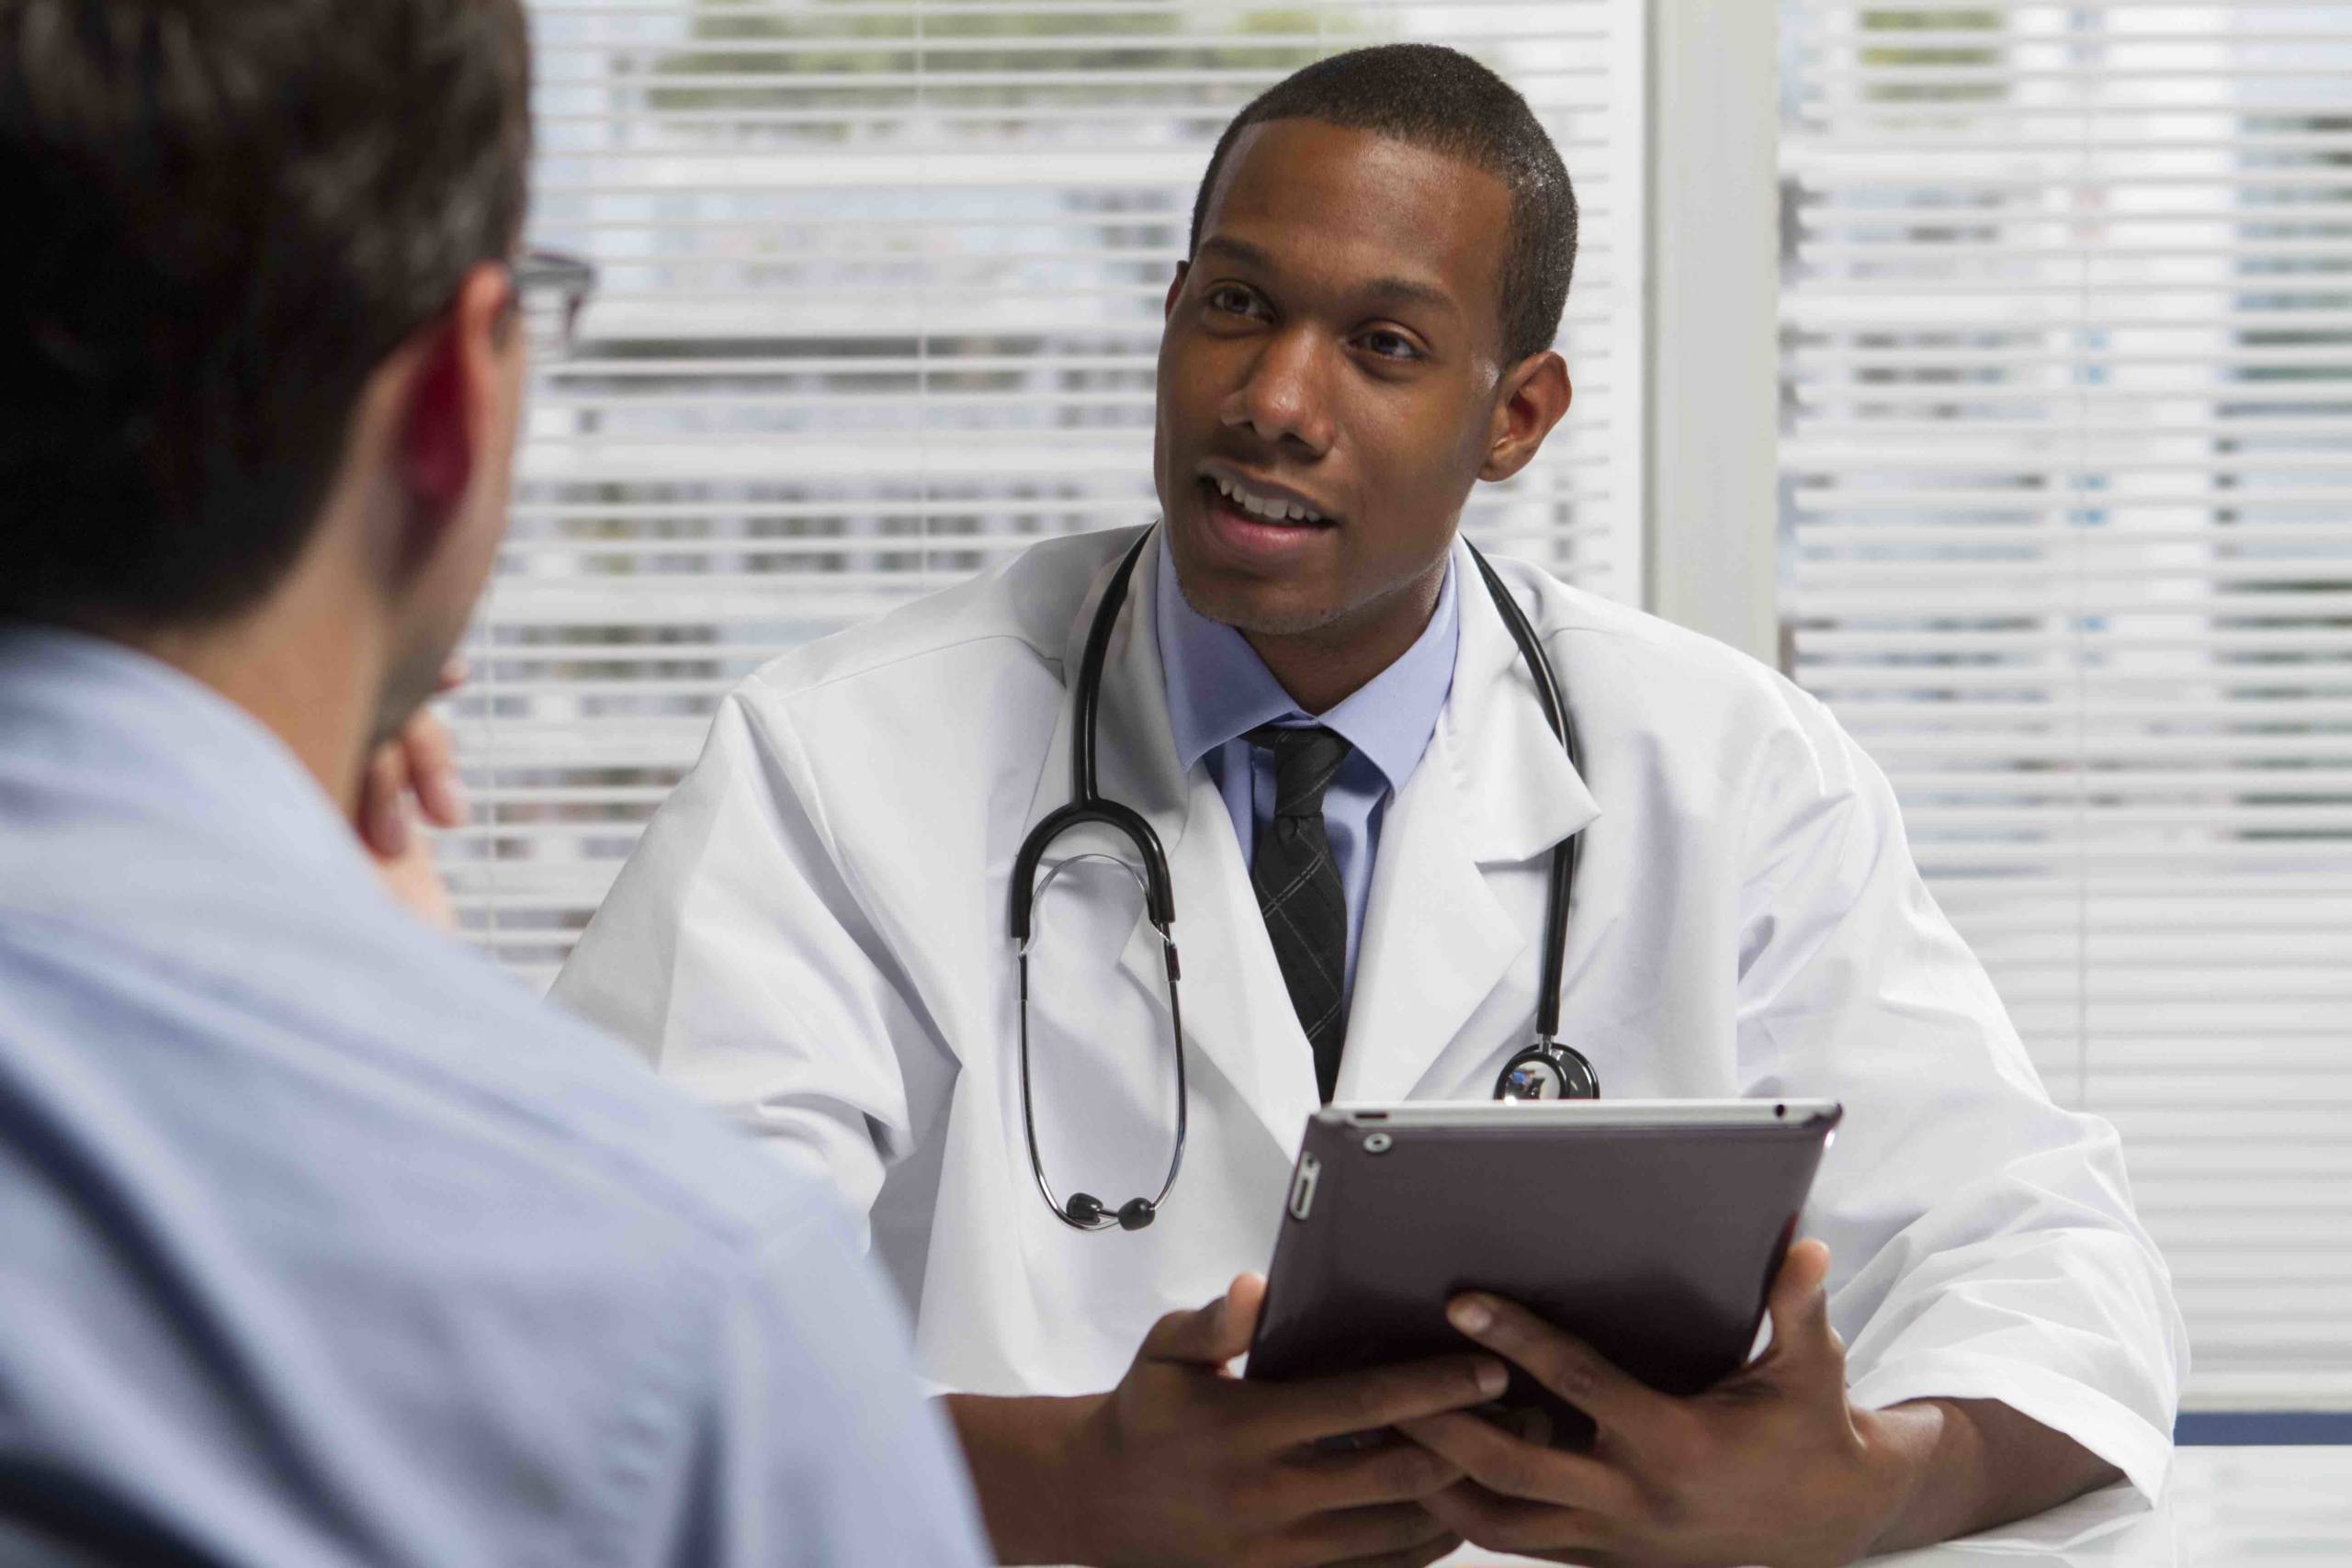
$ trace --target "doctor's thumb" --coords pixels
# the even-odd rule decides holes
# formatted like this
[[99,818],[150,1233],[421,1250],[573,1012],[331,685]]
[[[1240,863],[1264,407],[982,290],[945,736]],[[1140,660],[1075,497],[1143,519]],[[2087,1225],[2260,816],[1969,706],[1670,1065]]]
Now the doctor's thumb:
[[1220,1367],[1249,1350],[1265,1292],[1265,1279],[1256,1274],[1238,1275],[1224,1295],[1195,1311],[1172,1313],[1160,1319],[1146,1340],[1144,1350],[1153,1359]]
[[1828,1247],[1820,1241],[1807,1239],[1791,1247],[1770,1290],[1768,1303],[1774,1343],[1788,1346],[1792,1353],[1836,1346],[1836,1335],[1829,1325],[1825,1286],[1831,1261]]

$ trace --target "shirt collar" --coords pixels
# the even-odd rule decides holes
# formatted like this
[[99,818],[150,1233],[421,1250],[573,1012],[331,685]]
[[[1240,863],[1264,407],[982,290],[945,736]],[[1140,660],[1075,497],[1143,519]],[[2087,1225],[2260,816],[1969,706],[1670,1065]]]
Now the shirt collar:
[[254,716],[209,687],[157,660],[113,641],[41,626],[0,626],[0,731],[11,739],[0,751],[0,795],[12,780],[96,809],[176,823],[187,843],[228,841],[279,868],[305,867],[313,877],[373,879],[356,835],[323,791],[283,742]]
[[1176,754],[1186,773],[1216,749],[1264,723],[1317,722],[1337,732],[1379,770],[1391,792],[1400,790],[1420,762],[1450,693],[1459,640],[1456,570],[1450,557],[1437,607],[1422,634],[1406,652],[1370,682],[1322,716],[1303,714],[1239,632],[1200,615],[1184,598],[1167,550],[1157,552],[1156,618]]

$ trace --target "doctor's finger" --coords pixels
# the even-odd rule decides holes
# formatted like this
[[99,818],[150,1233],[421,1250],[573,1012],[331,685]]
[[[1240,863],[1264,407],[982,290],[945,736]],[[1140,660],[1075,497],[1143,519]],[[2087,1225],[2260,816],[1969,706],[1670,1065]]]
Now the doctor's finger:
[[1420,1505],[1465,1540],[1487,1550],[1541,1555],[1570,1563],[1602,1565],[1617,1562],[1618,1534],[1609,1521],[1597,1514],[1495,1495],[1467,1482]]
[[1440,1542],[1451,1542],[1455,1533],[1417,1503],[1405,1503],[1330,1512],[1305,1520],[1278,1534],[1265,1556],[1268,1561],[1307,1568],[1413,1553]]
[[1247,1351],[1254,1333],[1258,1309],[1263,1299],[1265,1282],[1261,1275],[1245,1274],[1236,1278],[1225,1294],[1199,1309],[1166,1314],[1148,1333],[1139,1350],[1138,1359],[1220,1367]]
[[1430,1541],[1414,1548],[1353,1559],[1332,1566],[1332,1568],[1425,1568],[1449,1556],[1464,1544],[1463,1538],[1449,1531]]
[[1512,1303],[1473,1292],[1456,1298],[1448,1309],[1448,1320],[1468,1337],[1525,1370],[1547,1389],[1585,1412],[1604,1427],[1638,1436],[1669,1416],[1672,1402],[1623,1371],[1583,1342]]
[[1305,1454],[1282,1464],[1278,1484],[1285,1488],[1296,1515],[1419,1500],[1443,1490],[1462,1479],[1462,1470],[1447,1457],[1413,1442],[1390,1442],[1375,1449]]
[[1605,1514],[1623,1514],[1638,1501],[1634,1485],[1620,1471],[1590,1456],[1530,1444],[1482,1416],[1456,1413],[1404,1423],[1400,1428],[1415,1444],[1427,1448],[1487,1492],[1559,1506],[1570,1506]]
[[1405,1421],[1476,1405],[1498,1397],[1508,1385],[1508,1368],[1490,1356],[1462,1355],[1285,1383],[1243,1383],[1252,1437],[1265,1450],[1281,1450],[1339,1437],[1385,1429]]

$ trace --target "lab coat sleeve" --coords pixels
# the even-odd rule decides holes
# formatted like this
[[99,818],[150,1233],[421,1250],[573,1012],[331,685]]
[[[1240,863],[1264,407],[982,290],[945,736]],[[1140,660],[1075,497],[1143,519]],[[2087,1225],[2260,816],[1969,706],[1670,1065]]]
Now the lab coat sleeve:
[[1842,1100],[1847,1117],[1823,1168],[1804,1224],[1833,1248],[1832,1320],[1848,1342],[1853,1399],[1866,1408],[1934,1396],[1996,1400],[2075,1439],[2116,1466],[2153,1501],[2170,1465],[2172,1425],[2187,1365],[2187,1338],[2163,1258],[2135,1216],[2117,1134],[2105,1121],[2052,1104],[1985,973],[1934,902],[1914,864],[1886,778],[1814,699],[1783,686],[1791,718],[1762,761],[1747,836],[1738,989],[1738,1043],[1749,1093]]
[[699,761],[659,812],[555,985],[554,998],[635,1045],[667,1078],[743,1125],[777,1155],[817,1165],[857,1215],[870,1211],[888,1168],[911,1142],[909,1099],[899,1050],[930,1051],[929,1036],[838,866],[805,756],[788,726],[740,691],[722,704]]

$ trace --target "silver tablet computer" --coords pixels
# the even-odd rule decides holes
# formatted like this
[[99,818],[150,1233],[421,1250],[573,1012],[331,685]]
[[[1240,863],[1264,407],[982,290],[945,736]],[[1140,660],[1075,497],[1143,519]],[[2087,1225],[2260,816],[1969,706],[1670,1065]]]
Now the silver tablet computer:
[[[1445,1303],[1466,1288],[1518,1300],[1662,1393],[1694,1394],[1740,1368],[1756,1342],[1768,1292],[1843,1108],[1827,1100],[1441,1102],[1329,1107],[1310,1120],[1290,1190],[1247,1375],[1277,1380],[1349,1371],[1464,1349],[1467,1344],[1443,1319]],[[1546,1405],[1567,1441],[1590,1435],[1580,1416],[1516,1382],[1505,1403]]]

